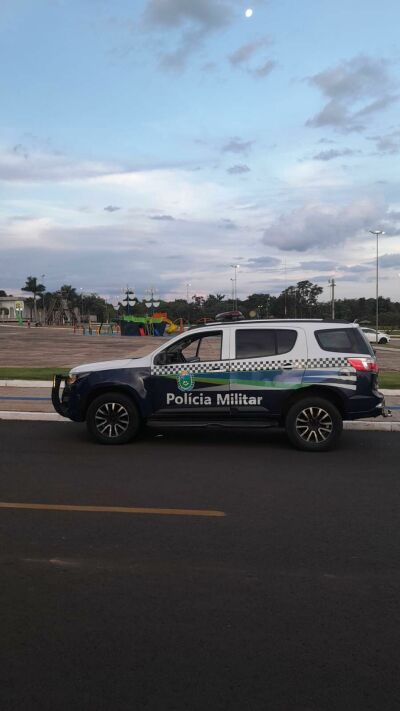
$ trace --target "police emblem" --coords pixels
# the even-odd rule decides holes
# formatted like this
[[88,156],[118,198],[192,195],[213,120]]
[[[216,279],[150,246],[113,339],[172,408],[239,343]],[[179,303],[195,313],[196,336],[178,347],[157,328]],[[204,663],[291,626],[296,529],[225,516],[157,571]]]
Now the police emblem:
[[183,392],[188,392],[194,389],[194,381],[192,373],[186,370],[182,370],[178,375],[177,381],[178,389]]

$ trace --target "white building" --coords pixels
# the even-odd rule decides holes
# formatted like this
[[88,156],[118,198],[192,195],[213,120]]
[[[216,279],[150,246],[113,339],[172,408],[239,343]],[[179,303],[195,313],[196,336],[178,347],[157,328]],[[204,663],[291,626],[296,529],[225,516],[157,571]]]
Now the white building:
[[28,311],[25,307],[24,301],[19,297],[8,296],[4,297],[0,297],[0,322],[9,321],[13,321],[17,320],[19,312],[23,318],[28,318],[29,314],[25,312]]

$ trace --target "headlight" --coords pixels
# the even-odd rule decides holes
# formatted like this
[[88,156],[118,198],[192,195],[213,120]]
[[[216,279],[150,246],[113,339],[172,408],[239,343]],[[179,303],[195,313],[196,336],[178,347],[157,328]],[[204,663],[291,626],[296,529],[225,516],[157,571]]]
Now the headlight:
[[80,373],[76,374],[69,374],[66,379],[66,384],[69,385],[73,385],[76,381],[88,376],[90,374],[88,373]]

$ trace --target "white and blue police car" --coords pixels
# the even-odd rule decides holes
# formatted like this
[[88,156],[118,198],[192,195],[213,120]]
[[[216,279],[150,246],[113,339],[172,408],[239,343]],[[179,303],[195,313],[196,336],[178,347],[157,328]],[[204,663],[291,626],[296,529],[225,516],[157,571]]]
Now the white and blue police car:
[[231,426],[242,427],[283,426],[292,444],[300,449],[312,451],[327,450],[337,443],[342,430],[343,421],[391,415],[384,405],[384,397],[378,390],[376,357],[358,324],[315,320],[243,320],[234,322],[211,323],[176,336],[145,357],[92,363],[73,368],[66,379],[61,393],[62,376],[55,376],[52,391],[53,404],[58,413],[77,422],[86,421],[89,433],[97,442],[107,444],[122,444],[134,439],[143,424],[183,426]]

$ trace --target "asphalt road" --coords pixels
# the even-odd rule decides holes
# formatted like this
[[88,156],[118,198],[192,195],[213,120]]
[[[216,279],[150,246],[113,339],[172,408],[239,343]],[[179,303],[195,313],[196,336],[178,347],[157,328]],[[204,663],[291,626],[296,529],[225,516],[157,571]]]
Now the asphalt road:
[[[400,436],[388,433],[346,432],[338,451],[317,455],[295,452],[280,433],[171,433],[160,438],[151,433],[135,444],[113,449],[90,444],[81,426],[59,423],[0,422],[0,502],[179,509],[183,515],[0,508],[1,564],[0,605],[1,629],[0,708],[6,710],[142,711],[203,711],[207,709],[251,711],[389,711],[400,708],[399,656],[400,602],[399,472]],[[217,516],[188,515],[192,509],[226,514]]]

